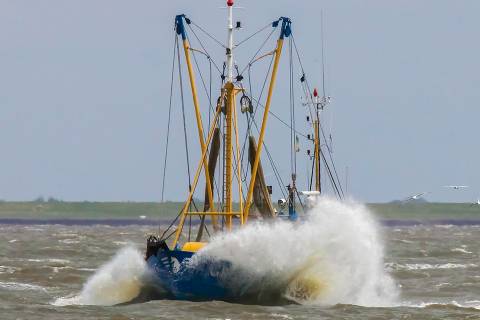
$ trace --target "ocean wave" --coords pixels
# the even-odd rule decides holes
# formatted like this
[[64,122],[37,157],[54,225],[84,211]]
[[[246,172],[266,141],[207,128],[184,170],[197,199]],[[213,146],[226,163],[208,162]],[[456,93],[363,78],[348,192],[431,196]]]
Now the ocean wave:
[[66,266],[71,263],[71,261],[66,259],[54,258],[50,258],[38,259],[30,258],[32,259],[27,259],[28,262],[32,262],[43,263],[48,267],[61,267]]
[[444,309],[459,309],[457,308],[465,309],[469,309],[480,310],[480,301],[476,300],[471,301],[467,301],[460,303],[454,300],[453,301],[445,302],[429,302],[411,303],[407,303],[402,306],[404,306],[418,308]]
[[464,248],[454,248],[450,250],[453,252],[458,252],[468,254],[472,254],[472,252],[467,250]]
[[[306,221],[295,223],[280,221],[270,224],[252,224],[235,232],[222,234],[213,239],[207,246],[195,256],[199,259],[216,259],[229,261],[233,266],[224,277],[235,280],[236,270],[241,270],[249,273],[231,285],[238,288],[248,287],[252,292],[266,290],[272,287],[288,299],[302,304],[325,305],[333,305],[340,303],[367,306],[387,306],[395,303],[398,294],[396,282],[385,271],[383,261],[383,245],[377,224],[366,207],[358,204],[338,202],[332,199],[322,198],[308,214]],[[283,283],[285,288],[278,286]]]
[[441,264],[430,264],[426,263],[422,264],[421,263],[411,264],[401,264],[395,263],[389,262],[391,263],[385,263],[385,268],[392,271],[405,270],[420,270],[443,269],[463,269],[477,267],[479,265],[470,263],[470,264],[447,263]]
[[138,296],[142,288],[142,283],[141,279],[146,271],[146,266],[142,255],[139,251],[132,247],[127,247],[122,249],[108,262],[99,268],[88,280],[84,285],[82,291],[77,295],[72,295],[58,298],[50,304],[57,306],[78,305],[113,305],[130,301]]
[[70,239],[61,239],[63,240],[58,240],[58,242],[66,244],[77,244],[81,242],[80,240]]
[[44,287],[37,285],[25,283],[9,282],[0,282],[0,288],[8,290],[17,291],[27,291],[25,290],[41,291],[45,292],[48,291]]
[[21,270],[20,268],[11,266],[6,266],[0,265],[0,274],[12,274],[19,270]]

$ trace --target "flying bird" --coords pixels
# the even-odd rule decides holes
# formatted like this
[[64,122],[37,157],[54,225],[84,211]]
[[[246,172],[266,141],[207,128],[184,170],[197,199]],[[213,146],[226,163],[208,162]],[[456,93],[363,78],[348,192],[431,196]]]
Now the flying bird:
[[445,188],[451,188],[457,190],[465,188],[468,188],[468,186],[462,185],[448,185],[446,186],[442,186]]
[[422,196],[427,194],[431,192],[423,192],[407,197],[406,199],[402,200],[402,202],[406,202],[420,199]]

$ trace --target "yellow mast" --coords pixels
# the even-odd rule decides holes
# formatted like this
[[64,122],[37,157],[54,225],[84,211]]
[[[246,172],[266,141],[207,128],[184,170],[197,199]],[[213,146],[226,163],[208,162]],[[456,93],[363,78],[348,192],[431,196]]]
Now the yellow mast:
[[[236,95],[244,90],[240,89],[237,89],[232,82],[227,82],[223,88],[226,92],[225,121],[225,177],[224,181],[225,189],[225,202],[224,213],[233,213],[233,176],[232,172],[233,166],[233,154],[235,150],[238,186],[240,209],[241,213],[243,209],[241,174],[240,147],[238,139],[237,113],[236,110]],[[226,227],[230,232],[232,225],[232,215],[226,215]],[[233,136],[235,133],[235,149],[233,143]],[[241,224],[243,224],[243,218],[241,218]]]
[[321,162],[322,152],[320,142],[320,113],[324,108],[327,105],[328,101],[325,95],[321,98],[318,95],[317,89],[314,88],[312,100],[315,113],[313,122],[314,130],[314,154],[315,176],[315,190],[319,192],[323,191],[322,190],[321,185]]
[[320,156],[319,133],[319,122],[318,117],[317,115],[317,119],[314,120],[314,144],[315,150],[314,150],[315,172],[315,190],[319,192],[321,192],[320,170],[320,162],[321,154]]
[[[266,102],[265,106],[264,111],[260,133],[258,140],[257,152],[255,158],[251,174],[251,178],[248,191],[243,214],[243,220],[245,224],[247,222],[250,209],[252,203],[252,199],[254,188],[255,181],[256,177],[261,154],[267,121],[270,108],[273,91],[275,84],[276,76],[277,72],[283,45],[283,36],[281,35],[277,42],[277,46],[274,52],[275,56],[271,78]],[[283,32],[283,25],[282,27],[282,34]]]
[[[190,55],[190,46],[188,41],[186,37],[183,21],[184,15],[176,16],[176,23],[177,33],[181,35],[182,39],[185,57],[186,60],[189,78],[193,101],[200,145],[202,153],[206,153],[207,147],[204,140],[204,133],[203,126],[195,81],[195,77],[192,66]],[[212,184],[210,178],[208,166],[208,162],[206,156],[203,159],[203,165],[205,169],[206,188],[210,206],[209,210],[214,212],[214,205],[212,188]],[[215,231],[217,228],[217,224],[216,217],[212,215],[212,223]]]
[[[175,248],[179,240],[187,214],[208,215],[214,217],[219,214],[213,210],[207,213],[206,212],[190,213],[187,211],[191,202],[193,195],[195,190],[202,170],[205,166],[203,165],[204,159],[206,159],[207,150],[205,149],[203,152],[196,171],[191,189],[184,205],[180,216],[180,220],[179,224],[175,233],[175,237],[173,241],[173,248]],[[219,103],[217,106],[217,110],[208,135],[206,144],[210,144],[218,118],[221,112],[221,108]],[[221,99],[225,96],[222,94]]]
[[224,87],[226,92],[225,123],[225,174],[223,183],[225,188],[224,211],[222,211],[226,214],[226,227],[229,232],[232,227],[232,216],[233,210],[232,203],[233,199],[232,194],[232,177],[233,155],[233,147],[232,142],[233,136],[232,132],[235,122],[233,118],[236,113],[234,109],[236,107],[235,98],[237,92],[233,83],[233,67],[234,69],[233,54],[234,45],[233,42],[233,35],[234,31],[233,24],[233,10],[234,0],[228,0],[227,3],[228,16],[227,25],[227,32],[226,61],[227,81]]
[[[227,94],[227,100],[225,116],[226,127],[225,134],[225,182],[224,180],[225,188],[225,205],[224,212],[232,212],[232,155],[233,157],[232,148],[232,131],[233,123],[232,118],[233,114],[234,102],[235,97],[234,86],[232,82],[226,82],[225,87]],[[231,230],[232,222],[232,216],[226,216],[226,222],[227,230]]]
[[[240,149],[239,138],[238,125],[236,108],[235,99],[234,101],[233,113],[234,121],[234,125],[236,141],[236,145],[235,149],[236,149],[237,171],[237,177],[239,196],[239,212],[242,213],[243,211],[243,197],[242,182],[241,175],[242,169],[241,164]],[[241,226],[244,222],[243,218],[243,214],[239,214],[240,218]],[[235,92],[237,93],[241,91],[237,90]]]

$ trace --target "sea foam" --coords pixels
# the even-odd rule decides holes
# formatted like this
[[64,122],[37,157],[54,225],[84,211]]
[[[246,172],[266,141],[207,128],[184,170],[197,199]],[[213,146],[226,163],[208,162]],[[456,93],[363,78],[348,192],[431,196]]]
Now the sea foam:
[[[230,280],[229,285],[237,284],[243,288],[249,287],[254,292],[266,292],[263,287],[275,288],[279,296],[304,304],[330,305],[339,303],[369,306],[383,306],[394,305],[398,294],[396,284],[384,269],[383,248],[378,226],[366,207],[360,204],[339,202],[333,199],[321,198],[301,222],[278,221],[273,223],[252,223],[234,232],[220,234],[213,238],[209,245],[195,255],[191,263],[193,267],[200,259],[227,260],[231,265],[230,274],[222,275]],[[148,274],[142,254],[133,247],[127,247],[122,249],[108,262],[97,270],[93,276],[85,283],[81,292],[76,296],[57,299],[53,304],[59,306],[75,304],[88,305],[112,305],[130,301],[138,296],[144,290],[142,281]]]
[[[230,277],[235,278],[235,268],[247,271],[252,276],[237,282],[245,286],[245,282],[252,281],[251,285],[268,285],[269,280],[284,284],[282,295],[286,298],[304,304],[335,304],[340,303],[370,306],[384,306],[396,304],[398,293],[396,284],[384,268],[383,247],[377,224],[365,206],[354,203],[346,203],[326,198],[320,198],[313,209],[308,212],[305,220],[297,223],[282,221],[269,224],[265,223],[255,223],[234,233],[218,235],[206,248],[199,252],[197,259],[219,259],[229,261],[233,267]],[[253,283],[261,278],[263,283]]]
[[58,298],[53,304],[58,306],[73,305],[113,305],[130,301],[138,296],[142,289],[142,278],[146,272],[146,265],[141,253],[133,247],[125,247],[120,250],[111,260],[97,270],[88,280],[84,285],[82,291],[77,296]]

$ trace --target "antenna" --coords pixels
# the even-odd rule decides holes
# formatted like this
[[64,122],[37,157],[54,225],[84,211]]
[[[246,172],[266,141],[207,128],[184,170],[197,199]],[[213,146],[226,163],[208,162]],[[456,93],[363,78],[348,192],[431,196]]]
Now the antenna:
[[324,100],[326,96],[325,81],[325,61],[324,42],[324,27],[323,8],[321,11],[320,23],[321,33],[321,52],[322,58],[321,56],[322,62],[322,84],[323,94]]
[[233,34],[234,30],[233,21],[233,10],[234,0],[227,0],[228,14],[228,18],[227,33],[228,33],[226,53],[227,59],[227,82],[233,82]]

